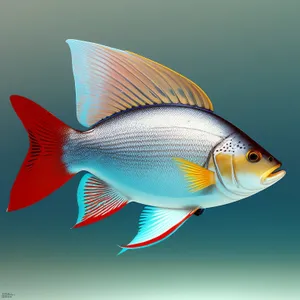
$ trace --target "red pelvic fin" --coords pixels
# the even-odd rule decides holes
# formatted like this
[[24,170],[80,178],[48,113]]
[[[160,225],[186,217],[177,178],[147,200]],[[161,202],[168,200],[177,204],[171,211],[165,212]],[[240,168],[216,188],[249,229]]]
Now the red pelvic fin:
[[79,210],[78,220],[74,228],[76,228],[87,225],[91,224],[107,217],[115,213],[124,207],[128,202],[126,198],[113,188],[106,184],[105,182],[90,174],[86,174],[81,180],[79,185],[77,194]]
[[44,198],[60,187],[71,178],[74,174],[69,173],[62,161],[62,147],[68,135],[68,132],[72,129],[40,106],[27,98],[20,96],[14,95],[10,97],[12,106],[19,117],[28,133],[30,143],[29,150],[15,181],[10,196],[8,211],[24,208],[35,203]]

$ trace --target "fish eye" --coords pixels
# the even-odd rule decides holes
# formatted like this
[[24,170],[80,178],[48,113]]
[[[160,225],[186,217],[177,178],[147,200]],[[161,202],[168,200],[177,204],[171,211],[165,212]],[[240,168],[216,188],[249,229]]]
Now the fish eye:
[[260,161],[260,160],[262,156],[260,152],[255,150],[250,150],[247,154],[247,158],[249,162],[254,163]]

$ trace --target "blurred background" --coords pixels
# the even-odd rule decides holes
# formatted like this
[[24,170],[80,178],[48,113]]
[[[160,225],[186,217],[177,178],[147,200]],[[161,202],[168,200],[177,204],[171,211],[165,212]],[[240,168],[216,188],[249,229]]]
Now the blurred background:
[[[65,1],[0,0],[0,104],[1,151],[0,248],[0,293],[13,293],[13,299],[86,299],[247,299],[300,299],[299,170],[299,134],[300,2],[296,0],[239,0],[153,0],[145,1],[131,0]],[[129,242],[136,233],[139,215],[143,206],[132,204],[106,220],[86,227],[70,230],[77,220],[77,207],[76,192],[81,173],[44,200],[23,210],[6,213],[11,188],[28,148],[27,135],[9,103],[10,94],[19,94],[34,100],[71,126],[80,128],[75,113],[75,93],[69,49],[65,41],[69,38],[85,40],[135,52],[159,62],[185,75],[200,85],[212,100],[216,113],[238,126],[282,162],[287,174],[285,178],[270,188],[250,198],[230,205],[209,209],[200,217],[193,217],[169,239],[155,246],[126,253],[117,257],[118,245]]]

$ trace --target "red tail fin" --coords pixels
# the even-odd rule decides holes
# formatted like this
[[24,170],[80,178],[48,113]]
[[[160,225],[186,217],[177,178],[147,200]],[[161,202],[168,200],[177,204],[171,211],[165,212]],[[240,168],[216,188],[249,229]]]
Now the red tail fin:
[[10,202],[7,211],[10,211],[24,208],[37,202],[47,196],[68,181],[74,174],[70,174],[61,160],[62,154],[62,147],[67,136],[68,136],[68,131],[72,129],[40,106],[29,99],[20,96],[12,95],[10,99],[13,107],[22,122],[28,133],[30,144],[29,150],[17,177],[10,194]]

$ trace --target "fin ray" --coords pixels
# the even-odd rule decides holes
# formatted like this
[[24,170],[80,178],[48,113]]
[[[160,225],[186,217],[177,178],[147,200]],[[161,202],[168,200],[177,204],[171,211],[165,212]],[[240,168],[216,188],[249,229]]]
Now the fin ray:
[[29,150],[15,181],[10,194],[10,201],[7,211],[17,210],[32,205],[46,197],[64,184],[75,175],[68,170],[62,159],[63,153],[63,146],[71,131],[75,131],[65,124],[39,105],[24,97],[13,94],[10,98],[12,106],[22,122],[28,134],[29,140]]
[[130,108],[148,105],[167,104],[181,104],[200,107],[205,109],[214,110],[211,101],[202,89],[192,81],[176,72],[158,63],[134,53],[127,51],[123,51],[98,44],[75,40],[66,40],[69,46],[71,51],[73,69],[75,84],[77,108],[77,118],[82,125],[89,127],[106,117],[113,114]]
[[87,174],[82,177],[79,185],[77,195],[79,210],[78,218],[74,228],[76,228],[90,224],[101,220],[115,213],[124,207],[128,202],[128,201],[124,196],[101,180],[91,174]]
[[120,254],[130,249],[134,249],[147,247],[158,243],[164,240],[169,237],[177,231],[198,209],[198,208],[187,210],[175,209],[161,208],[146,206],[142,212],[139,221],[139,229],[137,234],[129,244],[119,247],[123,248],[119,254]]
[[184,176],[188,182],[189,184],[189,188],[191,192],[196,192],[205,188],[211,185],[215,184],[215,176],[214,172],[200,166],[199,165],[189,161],[182,158],[176,158],[176,157],[172,159],[177,163],[177,164],[184,174]]

